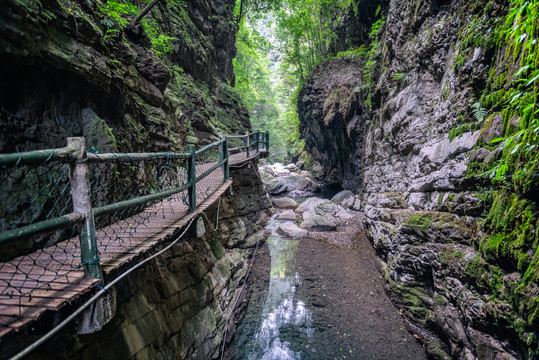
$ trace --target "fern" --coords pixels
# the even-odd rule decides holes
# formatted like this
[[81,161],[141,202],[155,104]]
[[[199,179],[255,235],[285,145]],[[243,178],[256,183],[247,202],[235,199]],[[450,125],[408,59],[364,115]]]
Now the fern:
[[100,20],[101,24],[102,24],[108,28],[110,29],[114,27],[115,25],[114,21],[110,20],[112,19],[105,18],[105,19]]
[[474,117],[478,122],[482,122],[485,118],[487,114],[487,110],[481,106],[481,104],[477,101],[471,105],[472,109],[472,113]]

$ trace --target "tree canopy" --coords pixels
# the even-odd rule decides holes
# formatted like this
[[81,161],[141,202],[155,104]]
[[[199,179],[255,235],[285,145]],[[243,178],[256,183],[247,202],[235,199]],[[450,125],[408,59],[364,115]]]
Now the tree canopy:
[[330,46],[336,37],[334,30],[346,12],[356,4],[351,0],[243,0],[237,2],[236,11],[240,26],[236,43],[238,51],[234,64],[236,79],[236,88],[251,115],[251,120],[253,128],[270,130],[274,152],[273,156],[283,162],[286,156],[297,157],[303,150],[304,143],[299,138],[299,121],[296,109],[297,96],[310,72],[330,55]]

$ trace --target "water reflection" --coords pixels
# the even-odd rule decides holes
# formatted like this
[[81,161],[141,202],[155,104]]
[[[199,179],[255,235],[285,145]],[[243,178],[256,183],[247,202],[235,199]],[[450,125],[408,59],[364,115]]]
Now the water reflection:
[[301,352],[308,347],[309,339],[313,333],[311,312],[305,306],[304,302],[294,297],[297,286],[301,286],[300,274],[295,270],[295,255],[299,242],[283,239],[274,233],[267,239],[271,257],[271,275],[269,289],[264,300],[260,322],[258,326],[247,358],[250,360],[301,359]]

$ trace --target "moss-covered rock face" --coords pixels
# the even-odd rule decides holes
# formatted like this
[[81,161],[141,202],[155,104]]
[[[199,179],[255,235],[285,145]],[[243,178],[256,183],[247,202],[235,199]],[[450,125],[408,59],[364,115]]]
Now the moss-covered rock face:
[[[90,148],[123,151],[179,151],[189,144],[204,144],[216,139],[219,133],[242,133],[249,128],[248,115],[232,88],[234,82],[232,59],[235,55],[235,35],[237,28],[233,15],[234,1],[160,1],[137,27],[128,24],[140,10],[131,1],[77,2],[62,0],[33,1],[27,0],[4,1],[0,21],[0,74],[2,81],[0,88],[0,152],[12,152],[33,149],[65,146],[66,136],[86,136]],[[99,121],[87,122],[90,111]]]
[[365,44],[370,53],[347,59],[332,59],[312,72],[298,100],[302,132],[308,149],[319,161],[334,168],[343,187],[362,192],[367,233],[378,252],[393,300],[402,307],[403,313],[412,320],[410,330],[420,337],[433,358],[486,359],[534,359],[539,357],[537,334],[539,307],[539,252],[537,198],[538,135],[537,120],[538,67],[538,2],[485,0],[469,2],[459,0],[427,2],[416,0],[390,1],[386,12],[382,11],[386,24],[383,30]]

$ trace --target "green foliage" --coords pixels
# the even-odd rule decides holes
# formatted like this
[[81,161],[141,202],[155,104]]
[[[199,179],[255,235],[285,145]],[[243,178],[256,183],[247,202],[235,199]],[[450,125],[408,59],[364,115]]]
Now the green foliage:
[[401,82],[406,82],[407,78],[407,73],[405,72],[396,72],[392,77],[392,79]]
[[335,55],[335,58],[356,57],[359,58],[364,58],[367,54],[367,50],[365,46],[366,45],[360,45],[362,46],[351,49],[347,51],[340,52]]
[[270,58],[273,47],[271,43],[255,28],[246,19],[240,23],[240,28],[236,38],[237,56],[233,61],[236,80],[235,89],[239,94],[243,104],[249,111],[253,130],[269,131],[273,158],[282,161],[288,155],[287,142],[289,124],[293,123],[293,119],[288,119],[291,115],[287,112],[283,113],[283,104],[279,102],[278,89],[275,88],[272,74],[270,72]]
[[138,12],[137,6],[130,1],[109,0],[107,1],[97,1],[96,3],[100,12],[106,17],[100,21],[104,25],[108,28],[117,27],[121,29],[125,28],[129,23],[128,16],[131,17],[135,16]]
[[[282,161],[288,156],[297,157],[303,152],[304,142],[300,139],[298,114],[296,109],[298,93],[310,72],[330,55],[329,48],[336,35],[333,30],[347,12],[351,9],[357,13],[357,4],[352,0],[246,0],[237,2],[235,12],[240,20],[240,30],[237,36],[238,55],[234,61],[236,80],[236,88],[250,113],[253,128],[269,129],[272,142],[272,156]],[[364,46],[337,56],[366,56],[367,50]],[[260,33],[254,29],[255,23],[260,29]],[[261,28],[261,23],[265,24],[266,29]]]
[[[537,20],[539,13],[539,1],[511,0],[511,6],[505,22],[500,28],[500,32],[503,36],[500,41],[498,55],[504,59],[498,66],[499,75],[492,74],[487,88],[483,97],[483,102],[499,110],[504,115],[504,130],[503,137],[493,140],[493,144],[499,144],[498,148],[501,153],[501,159],[487,172],[496,182],[510,184],[517,191],[526,191],[532,186],[537,186],[536,174],[539,167],[539,27]],[[515,67],[517,69],[513,76],[509,75]]]
[[[470,59],[473,54],[473,48],[480,47],[487,51],[495,47],[501,35],[498,27],[496,26],[497,18],[491,18],[488,13],[488,7],[486,7],[482,13],[477,14],[471,9],[469,17],[467,19],[465,27],[459,32],[458,46],[458,50],[456,58],[454,62],[454,68],[457,70],[461,68],[467,59]],[[474,3],[472,2],[467,6],[474,7]]]
[[516,194],[509,194],[504,191],[495,192],[490,195],[492,203],[489,213],[483,223],[483,227],[492,235],[486,235],[481,241],[480,247],[487,256],[494,260],[504,261],[509,265],[519,270],[526,270],[530,263],[532,255],[539,242],[535,229],[535,219],[533,205],[521,198]]
[[281,68],[289,80],[297,84],[302,84],[310,72],[330,55],[329,50],[330,44],[336,37],[334,29],[348,10],[356,4],[350,0],[284,0],[280,10],[275,12],[276,22],[276,35],[281,45],[280,50],[283,54]]
[[[269,62],[267,58],[271,45],[263,36],[246,21],[242,21],[236,38],[237,56],[233,61],[236,80],[236,89],[239,93],[245,105],[253,117],[257,117],[262,121],[261,116],[267,116],[266,111],[270,111],[272,116],[276,116],[275,109],[269,109],[265,106],[275,103],[270,76]],[[255,125],[262,125],[255,120]]]
[[154,49],[155,53],[159,55],[171,52],[172,49],[171,46],[173,42],[178,40],[178,38],[161,34],[160,34],[156,37],[151,37],[151,41],[153,49]]
[[471,106],[472,106],[472,113],[474,117],[478,122],[482,122],[485,118],[487,114],[487,110],[481,106],[482,105],[478,102],[474,102]]
[[[482,224],[484,234],[479,241],[479,249],[483,257],[475,262],[483,265],[475,274],[484,286],[488,286],[494,298],[498,298],[511,304],[515,315],[520,317],[519,325],[512,328],[516,333],[523,343],[529,343],[529,334],[539,326],[539,306],[536,285],[539,280],[539,234],[537,230],[539,226],[535,203],[525,199],[506,188],[489,194],[488,201],[492,203],[490,210]],[[512,273],[517,270],[524,274],[509,284],[501,281],[500,278],[503,273]],[[530,358],[534,358],[539,355],[538,348],[531,346],[530,351]],[[497,266],[489,265],[483,259],[496,264]],[[466,267],[466,271],[473,268],[472,264]]]
[[[124,41],[123,32],[132,19],[139,13],[145,2],[134,0],[109,0],[105,1],[96,1],[95,5],[102,18],[98,21],[106,30],[103,40],[115,39]],[[162,28],[162,23],[164,20],[158,6],[152,9],[152,16],[147,16],[142,19],[141,23],[150,41],[152,51],[160,58],[164,60],[166,54],[170,53],[174,49],[174,45],[179,39],[177,35],[165,33]],[[175,29],[185,42],[189,43],[190,37],[185,35],[190,32],[185,30],[192,24],[186,12],[186,8],[187,4],[183,1],[169,0],[164,0],[161,5],[166,8],[166,15],[172,17],[178,17],[184,24]],[[194,25],[189,28],[193,29]]]
[[281,6],[282,2],[281,0],[237,0],[236,5],[234,10],[234,14],[238,22],[243,21],[246,17],[250,20],[257,20],[262,18],[270,12],[278,10]]
[[372,98],[372,91],[374,87],[373,83],[377,61],[376,60],[380,47],[380,43],[379,39],[382,31],[385,25],[385,18],[381,18],[374,23],[371,28],[371,31],[369,35],[371,41],[369,47],[369,49],[366,55],[366,60],[363,72],[363,88],[366,89],[367,93],[365,104],[368,108],[372,108],[371,96]]

